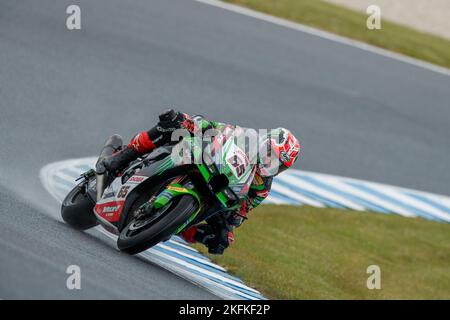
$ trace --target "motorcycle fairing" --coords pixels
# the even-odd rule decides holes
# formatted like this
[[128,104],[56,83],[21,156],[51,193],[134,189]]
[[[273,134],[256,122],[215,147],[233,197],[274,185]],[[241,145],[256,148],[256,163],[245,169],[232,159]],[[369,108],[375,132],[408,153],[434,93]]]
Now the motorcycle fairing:
[[[151,185],[155,185],[164,181],[172,175],[180,175],[179,171],[183,171],[182,167],[175,168],[166,165],[171,158],[171,147],[160,147],[146,157],[138,162],[138,165],[131,165],[124,173],[121,177],[117,177],[104,191],[101,198],[93,208],[94,214],[99,218],[100,222],[110,230],[111,228],[121,230],[131,203],[137,198],[141,191],[145,191]],[[162,173],[156,174],[161,167],[165,168]]]
[[137,174],[132,176],[123,184],[121,177],[116,178],[105,190],[100,201],[98,201],[94,208],[94,212],[97,216],[106,221],[110,223],[117,223],[123,210],[126,199],[130,192],[149,177]]

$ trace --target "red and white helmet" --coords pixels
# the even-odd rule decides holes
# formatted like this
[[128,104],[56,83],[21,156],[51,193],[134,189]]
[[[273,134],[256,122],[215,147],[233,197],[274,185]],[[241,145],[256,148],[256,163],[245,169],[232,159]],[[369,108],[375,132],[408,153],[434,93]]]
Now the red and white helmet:
[[289,168],[295,163],[300,153],[300,145],[298,139],[288,130],[284,128],[279,128],[275,129],[272,129],[267,135],[263,136],[260,143],[259,154],[260,163],[262,166],[262,173],[268,175],[276,175]]

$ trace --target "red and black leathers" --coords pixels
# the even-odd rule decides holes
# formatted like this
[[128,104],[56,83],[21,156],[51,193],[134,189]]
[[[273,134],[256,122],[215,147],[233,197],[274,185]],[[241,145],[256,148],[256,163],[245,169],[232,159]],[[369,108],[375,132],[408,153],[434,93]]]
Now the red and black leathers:
[[172,133],[175,130],[183,127],[183,123],[186,119],[185,115],[181,113],[169,110],[159,116],[160,120],[157,125],[147,131],[143,131],[132,138],[129,144],[120,151],[103,161],[105,168],[112,173],[117,173],[124,169],[131,161],[135,160],[142,155],[150,152],[156,148],[166,144],[170,142]]

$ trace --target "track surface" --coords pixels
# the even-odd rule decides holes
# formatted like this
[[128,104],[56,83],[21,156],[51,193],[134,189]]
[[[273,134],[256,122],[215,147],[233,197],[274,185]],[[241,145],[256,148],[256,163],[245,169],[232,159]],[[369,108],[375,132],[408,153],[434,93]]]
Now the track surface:
[[[371,53],[188,0],[134,0],[132,4],[117,0],[77,1],[82,11],[82,31],[68,31],[65,27],[65,8],[74,1],[34,1],[4,0],[0,3],[0,164],[0,298],[34,297],[41,298],[81,297],[86,298],[209,298],[213,296],[161,269],[120,253],[88,235],[73,231],[44,213],[57,216],[58,206],[42,188],[38,179],[39,169],[48,162],[97,154],[105,137],[113,132],[122,133],[126,139],[155,123],[157,113],[165,106],[176,106],[189,113],[201,113],[211,118],[258,128],[285,126],[297,133],[303,141],[304,158],[299,167],[304,169],[364,179],[445,194],[449,187],[450,139],[450,78],[436,73]],[[65,285],[67,264],[79,264],[86,281],[82,291],[67,291]]]

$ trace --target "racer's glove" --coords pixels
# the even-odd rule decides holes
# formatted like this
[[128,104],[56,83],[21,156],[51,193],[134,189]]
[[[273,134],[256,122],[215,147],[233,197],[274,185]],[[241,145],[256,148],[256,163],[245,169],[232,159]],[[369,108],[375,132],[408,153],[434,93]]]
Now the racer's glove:
[[[186,114],[179,112],[170,109],[159,116],[159,121],[156,126],[152,128],[149,132],[154,143],[159,146],[169,143],[177,142],[179,141],[172,141],[174,131],[178,129],[187,129],[189,133],[193,133],[195,125],[193,120]],[[180,138],[184,135],[182,134],[176,138]]]
[[235,211],[227,220],[228,224],[236,228],[241,226],[242,223],[246,220],[247,220],[247,217],[243,215],[238,211]]
[[195,241],[202,243],[207,247],[210,254],[223,254],[224,250],[234,241],[234,235],[232,231],[227,228],[215,229],[210,225],[206,224],[202,224],[197,227],[197,231],[195,235]]
[[242,223],[247,219],[246,215],[242,214],[241,209],[237,210],[233,213],[227,218],[227,223],[235,228],[241,226]]
[[162,135],[169,133],[171,134],[174,130],[181,128],[182,128],[182,124],[185,120],[185,116],[183,113],[172,110],[174,109],[169,109],[159,116],[159,121],[156,127],[156,128]]

